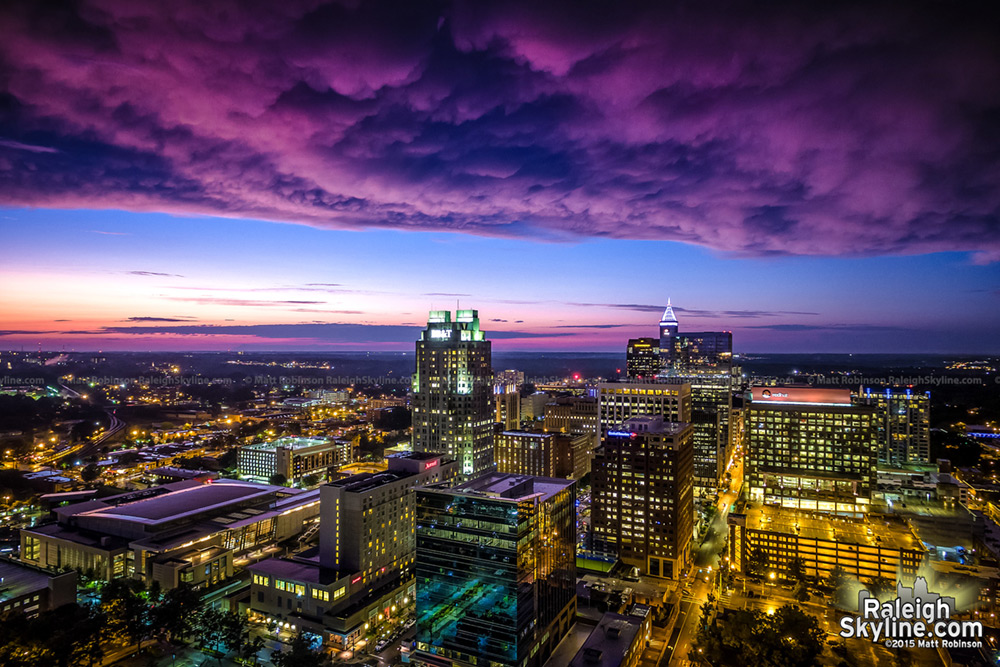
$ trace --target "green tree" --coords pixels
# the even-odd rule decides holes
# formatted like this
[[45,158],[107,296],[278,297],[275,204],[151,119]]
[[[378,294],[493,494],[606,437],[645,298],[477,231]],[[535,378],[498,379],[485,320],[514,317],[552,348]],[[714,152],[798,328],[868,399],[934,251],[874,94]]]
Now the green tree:
[[302,481],[303,486],[307,487],[311,487],[319,484],[322,480],[322,476],[318,474],[311,474],[304,477]]
[[279,473],[275,473],[269,477],[269,484],[276,486],[286,486],[288,482],[287,477],[283,474]]
[[154,625],[158,631],[166,633],[171,641],[183,641],[192,634],[200,602],[200,596],[189,584],[182,584],[166,593],[154,609]]
[[713,618],[711,610],[703,609],[702,624],[697,634],[694,649],[700,657],[719,667],[741,667],[748,664],[757,667],[812,667],[823,650],[824,633],[817,620],[794,605],[785,605],[771,615],[759,610],[733,610],[724,617]]
[[101,474],[100,468],[95,463],[90,463],[81,470],[81,480],[86,483],[90,483],[93,482],[99,478]]
[[300,632],[293,638],[288,650],[271,652],[271,660],[276,667],[316,667],[327,663],[322,654],[312,648],[309,639]]
[[151,635],[153,627],[152,608],[148,600],[148,596],[141,582],[135,580],[115,579],[103,585],[100,596],[100,606],[107,619],[108,630],[118,639],[128,644],[133,644],[138,648],[144,640]]
[[874,597],[881,598],[895,591],[897,585],[891,580],[882,576],[874,577],[867,587],[868,589]]
[[223,611],[214,607],[205,607],[197,614],[196,627],[201,648],[207,648],[216,652],[216,656],[220,666],[225,653],[238,650],[249,639],[249,623],[245,614],[234,611]]
[[803,560],[798,556],[794,556],[789,563],[789,576],[795,581],[800,582],[804,582],[806,577],[805,570],[805,565]]
[[758,546],[751,549],[748,555],[748,568],[751,574],[762,576],[768,568],[770,560],[766,552]]

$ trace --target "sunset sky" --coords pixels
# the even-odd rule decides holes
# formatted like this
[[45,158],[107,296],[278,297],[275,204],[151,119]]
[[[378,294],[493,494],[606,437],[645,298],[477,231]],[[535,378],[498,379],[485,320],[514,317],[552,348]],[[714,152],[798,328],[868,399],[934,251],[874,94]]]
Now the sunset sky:
[[836,8],[801,3],[643,4],[520,3],[134,2],[110,0],[49,5],[25,0],[0,6],[0,349],[163,350],[409,349],[430,308],[477,308],[496,350],[621,350],[627,338],[652,334],[669,296],[685,331],[732,329],[736,351],[1000,353],[1000,22],[988,4],[838,3]]

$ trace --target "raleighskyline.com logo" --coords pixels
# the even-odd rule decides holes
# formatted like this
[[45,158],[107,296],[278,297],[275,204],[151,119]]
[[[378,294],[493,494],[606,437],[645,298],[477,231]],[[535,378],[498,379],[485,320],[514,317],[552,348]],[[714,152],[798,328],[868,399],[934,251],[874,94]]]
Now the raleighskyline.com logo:
[[859,616],[850,615],[842,617],[840,636],[846,639],[855,638],[866,638],[891,648],[978,648],[982,646],[983,626],[980,621],[952,620],[956,612],[955,598],[928,592],[926,579],[917,577],[912,588],[897,584],[897,596],[894,600],[879,601],[866,590],[861,590],[858,595]]

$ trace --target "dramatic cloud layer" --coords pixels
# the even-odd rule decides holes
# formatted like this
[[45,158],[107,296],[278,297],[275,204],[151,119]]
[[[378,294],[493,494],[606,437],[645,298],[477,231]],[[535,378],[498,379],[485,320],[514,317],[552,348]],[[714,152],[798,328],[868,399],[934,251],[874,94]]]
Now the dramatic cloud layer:
[[106,208],[263,218],[322,226],[428,229],[557,240],[585,236],[677,240],[752,256],[920,253],[947,250],[976,251],[979,262],[1000,259],[1000,21],[989,3],[649,3],[553,3],[323,2],[316,0],[269,2],[91,0],[60,4],[25,0],[2,3],[0,22],[0,200],[11,205]]

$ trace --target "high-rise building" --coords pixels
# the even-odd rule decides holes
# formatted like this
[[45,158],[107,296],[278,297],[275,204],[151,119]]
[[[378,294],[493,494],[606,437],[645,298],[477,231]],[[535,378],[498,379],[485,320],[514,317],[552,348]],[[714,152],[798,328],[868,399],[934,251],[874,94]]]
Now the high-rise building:
[[591,470],[592,451],[599,445],[600,437],[598,402],[594,396],[558,396],[546,404],[543,428],[544,432],[581,435],[586,437],[586,458],[581,463],[582,467],[575,478],[579,479]]
[[731,332],[679,332],[679,323],[669,302],[660,324],[660,350],[662,363],[660,377],[669,382],[682,382],[691,384],[692,407],[693,411],[690,420],[695,426],[695,468],[696,496],[712,494],[723,480],[726,465],[733,450],[733,443],[729,428],[732,394],[736,379],[733,374]]
[[542,665],[573,625],[576,612],[575,527],[575,483],[570,480],[492,473],[452,488],[426,487],[417,489],[417,649],[410,661],[435,667],[453,666],[534,667]]
[[682,332],[675,335],[673,339],[674,348],[671,353],[673,369],[682,372],[715,370],[728,372],[732,364],[732,333],[727,331],[721,332]]
[[877,419],[874,407],[852,404],[850,390],[775,386],[751,388],[745,418],[745,438],[747,445],[746,473],[751,501],[790,508],[852,515],[867,512],[876,482],[877,440]]
[[878,464],[891,467],[901,467],[911,464],[927,463],[930,458],[930,392],[917,392],[910,389],[896,388],[886,388],[879,391],[864,387],[859,394],[859,402],[876,408],[879,417],[878,430]]
[[494,386],[495,423],[501,424],[504,429],[515,429],[519,427],[521,416],[520,403],[521,399],[519,386],[509,382],[502,382],[498,380]]
[[391,618],[400,618],[414,601],[415,515],[415,487],[422,484],[445,483],[458,476],[458,463],[444,456],[415,452],[389,456],[387,470],[374,473],[360,473],[319,487],[319,556],[264,559],[251,565],[250,615],[261,620],[279,623],[295,630],[309,630],[330,639],[334,646],[345,649],[355,646],[372,628]]
[[491,344],[480,329],[478,310],[457,310],[453,322],[449,311],[430,311],[427,327],[416,344],[416,367],[412,378],[413,436],[413,450],[420,452],[442,452],[459,461],[462,475],[468,479],[493,470],[493,427],[495,415],[491,361]]
[[592,477],[592,511],[594,544],[597,551],[616,555],[624,563],[655,577],[678,578],[689,561],[694,525],[693,492],[693,428],[690,424],[667,422],[661,417],[633,417],[606,434],[595,455]]
[[498,371],[495,375],[495,379],[497,383],[508,384],[513,384],[519,391],[525,382],[525,372],[512,369]]
[[692,407],[691,396],[691,385],[686,383],[668,384],[657,382],[601,383],[597,386],[599,411],[599,425],[602,434],[611,428],[619,425],[633,416],[662,416],[666,422],[689,422]]
[[673,366],[673,353],[675,346],[675,340],[679,331],[679,324],[669,299],[668,303],[662,316],[659,324],[660,342],[660,351],[662,359],[661,368],[669,368]]
[[589,458],[591,454],[590,438],[587,434],[549,433],[534,431],[509,430],[496,435],[495,460],[498,472],[503,473],[549,477],[579,479],[589,471]]
[[729,457],[732,452],[730,430],[730,415],[732,407],[732,380],[728,372],[677,372],[672,374],[661,376],[661,381],[669,385],[679,383],[690,384],[691,401],[690,423],[694,426],[695,476],[695,496],[712,495],[722,481]]
[[626,360],[627,378],[639,380],[655,378],[660,373],[662,364],[660,352],[660,341],[656,338],[637,338],[628,340]]

